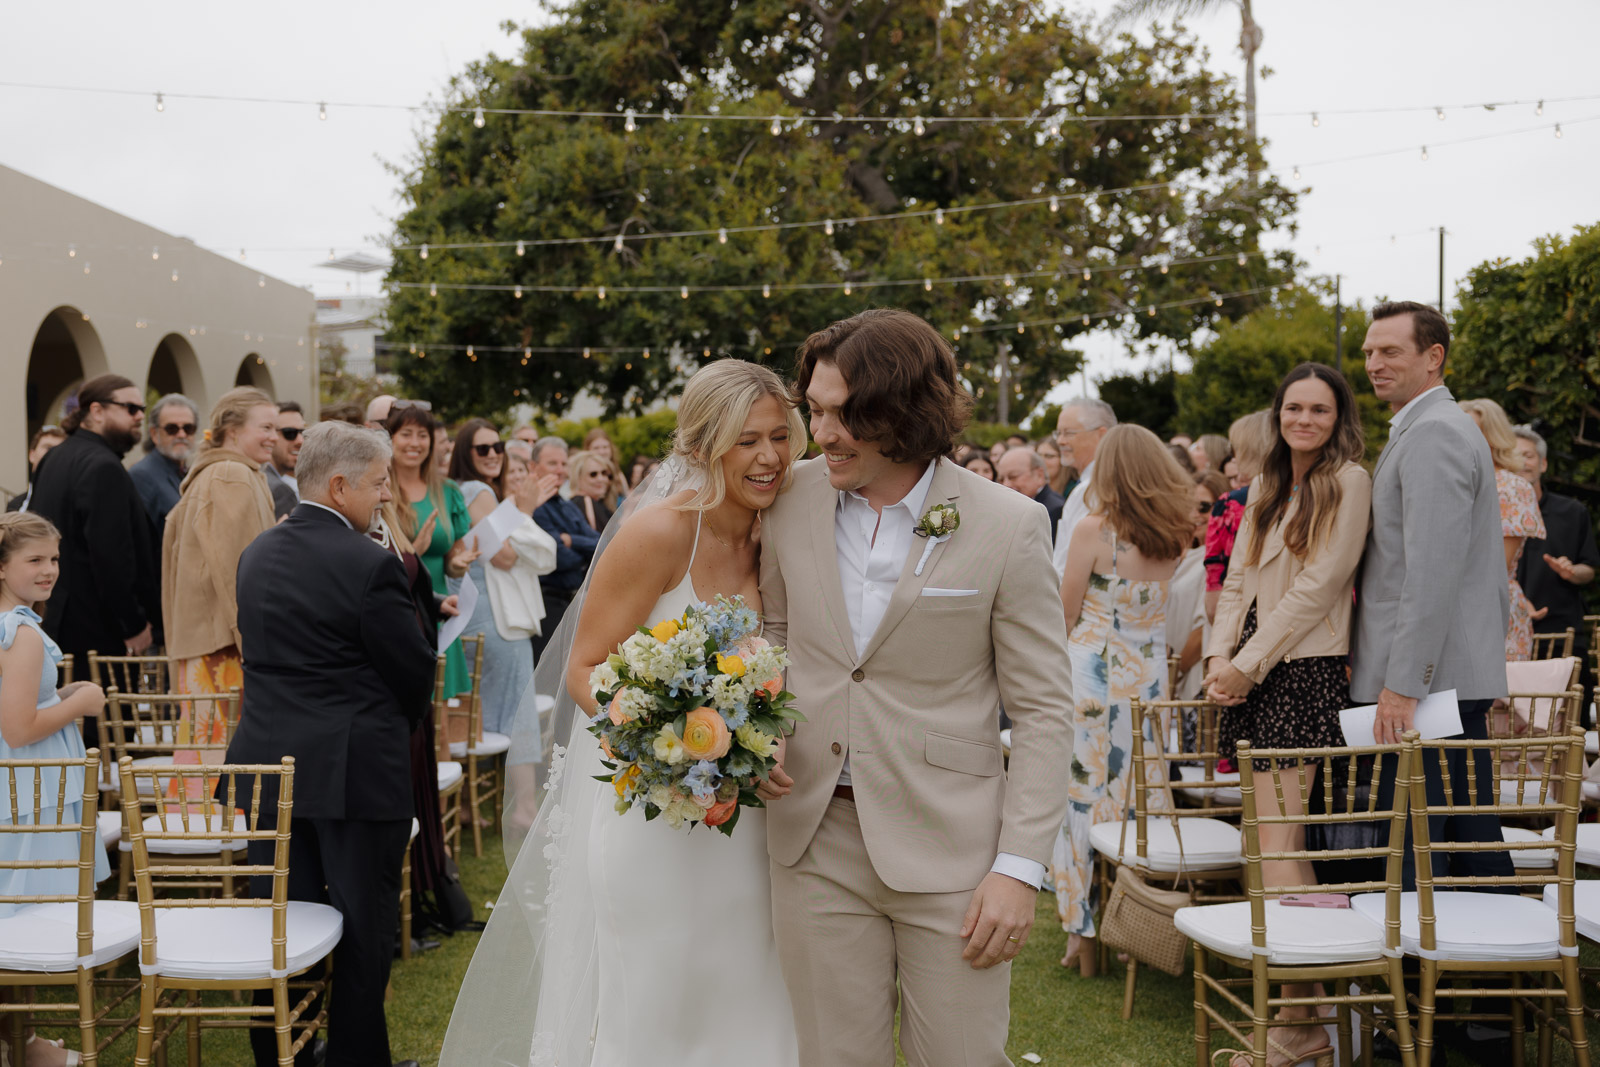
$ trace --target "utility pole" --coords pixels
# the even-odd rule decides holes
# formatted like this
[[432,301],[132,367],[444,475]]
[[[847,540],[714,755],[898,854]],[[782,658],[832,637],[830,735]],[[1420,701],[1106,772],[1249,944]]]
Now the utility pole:
[[1345,374],[1342,338],[1343,327],[1342,322],[1342,301],[1341,297],[1342,275],[1336,275],[1335,296],[1335,349],[1336,365],[1341,375]]
[[1445,268],[1444,264],[1445,250],[1445,228],[1441,225],[1438,232],[1439,240],[1438,263],[1438,307],[1442,315],[1445,313]]

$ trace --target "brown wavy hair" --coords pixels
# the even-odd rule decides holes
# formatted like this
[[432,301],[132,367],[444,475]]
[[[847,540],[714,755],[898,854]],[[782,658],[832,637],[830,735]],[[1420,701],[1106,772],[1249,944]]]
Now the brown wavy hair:
[[488,485],[494,493],[497,501],[505,498],[505,481],[506,465],[502,464],[501,475],[489,480],[476,469],[473,440],[479,430],[486,429],[493,430],[499,438],[499,429],[487,419],[474,417],[457,429],[447,477],[459,483],[478,481]]
[[[391,438],[405,425],[416,425],[424,429],[428,438],[428,449],[422,461],[421,473],[427,487],[427,494],[436,512],[442,513],[445,507],[444,478],[437,469],[434,459],[436,432],[440,425],[428,409],[412,403],[395,403],[383,427]],[[422,524],[417,518],[416,509],[402,498],[397,468],[391,458],[391,474],[401,531],[408,540],[416,536]]]
[[970,420],[974,402],[960,384],[952,349],[935,328],[913,313],[897,309],[882,308],[865,311],[815,332],[799,346],[795,370],[797,402],[802,403],[817,363],[834,363],[850,390],[839,416],[856,440],[876,443],[886,459],[893,463],[925,464],[952,452]]
[[[1283,533],[1285,547],[1303,561],[1329,535],[1343,495],[1338,473],[1347,463],[1359,461],[1365,453],[1365,440],[1353,392],[1342,374],[1325,364],[1309,362],[1295,366],[1284,378],[1275,395],[1271,411],[1274,442],[1263,463],[1258,492],[1252,492],[1249,507],[1254,509],[1254,528],[1247,558],[1250,565],[1258,563],[1268,530],[1288,518]],[[1295,491],[1291,450],[1281,431],[1281,413],[1288,387],[1310,377],[1325,383],[1333,393],[1337,404],[1334,430]],[[1288,515],[1297,495],[1299,505]]]
[[134,382],[124,376],[113,374],[103,374],[83,382],[76,393],[77,407],[64,414],[60,426],[68,434],[75,432],[87,416],[91,403],[107,404],[116,391],[136,386]]
[[1133,544],[1149,560],[1170,560],[1181,556],[1189,549],[1196,523],[1192,476],[1186,473],[1157,436],[1143,427],[1123,423],[1110,429],[1097,447],[1087,498],[1092,514],[1102,515],[1115,536]]

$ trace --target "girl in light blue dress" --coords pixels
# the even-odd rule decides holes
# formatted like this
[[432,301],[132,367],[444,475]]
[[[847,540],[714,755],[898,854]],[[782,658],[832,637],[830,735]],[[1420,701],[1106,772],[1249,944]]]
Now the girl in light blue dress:
[[[59,574],[57,530],[46,520],[30,513],[11,513],[0,517],[0,759],[82,759],[86,753],[77,720],[102,714],[104,695],[100,687],[88,682],[76,682],[58,690],[55,685],[62,652],[42,630],[40,615],[33,609],[47,600]],[[0,860],[75,859],[79,853],[79,837],[74,833],[53,834],[0,834]],[[77,893],[77,869],[0,869],[0,895],[69,895]],[[55,814],[61,771],[45,769],[41,792],[45,821],[71,823],[82,819],[83,770],[67,771],[66,807]],[[18,818],[32,822],[33,770],[20,770],[17,776]],[[104,849],[96,850],[96,882],[110,875]],[[9,800],[0,804],[0,823],[12,821]],[[0,919],[12,914],[20,906],[0,902]],[[9,796],[10,784],[0,774],[0,795]]]

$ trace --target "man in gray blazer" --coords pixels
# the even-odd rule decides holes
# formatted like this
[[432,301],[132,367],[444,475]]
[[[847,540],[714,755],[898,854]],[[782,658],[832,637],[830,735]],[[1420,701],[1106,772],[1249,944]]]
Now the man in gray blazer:
[[[1444,387],[1442,375],[1450,341],[1448,322],[1438,310],[1416,302],[1377,304],[1362,348],[1375,394],[1393,409],[1389,441],[1375,464],[1372,491],[1372,521],[1363,559],[1352,648],[1352,698],[1378,704],[1374,741],[1394,744],[1411,725],[1419,699],[1432,692],[1456,689],[1465,738],[1487,738],[1487,711],[1495,698],[1507,695],[1504,648],[1510,608],[1493,460],[1482,433]],[[1436,874],[1512,875],[1509,853],[1498,851],[1435,855]],[[1434,841],[1502,841],[1497,816],[1436,818],[1429,826]],[[1468,787],[1464,752],[1453,752],[1448,762],[1452,792],[1464,801]],[[1428,801],[1443,804],[1446,790],[1432,761],[1426,766]],[[1492,796],[1492,778],[1486,752],[1475,771],[1484,801]],[[1406,888],[1413,887],[1412,857],[1406,850]]]

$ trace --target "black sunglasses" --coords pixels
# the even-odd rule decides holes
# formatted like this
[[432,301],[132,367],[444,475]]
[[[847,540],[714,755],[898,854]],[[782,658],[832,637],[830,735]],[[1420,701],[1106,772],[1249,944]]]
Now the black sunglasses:
[[506,445],[504,441],[497,441],[491,444],[476,444],[471,446],[476,455],[481,458],[486,458],[492,452],[496,454],[504,454]]
[[146,407],[143,403],[109,400],[101,402],[104,405],[113,405],[122,407],[131,415],[137,415],[141,414],[145,411]]
[[277,432],[287,441],[292,442],[298,439],[304,432],[304,428],[292,427],[280,427]]
[[193,436],[197,430],[197,424],[192,423],[176,423],[163,425],[161,428],[164,433],[170,436],[174,436],[181,433],[187,436]]
[[410,408],[416,408],[425,411],[431,411],[431,402],[424,400],[417,400],[395,399],[391,406],[391,410]]

